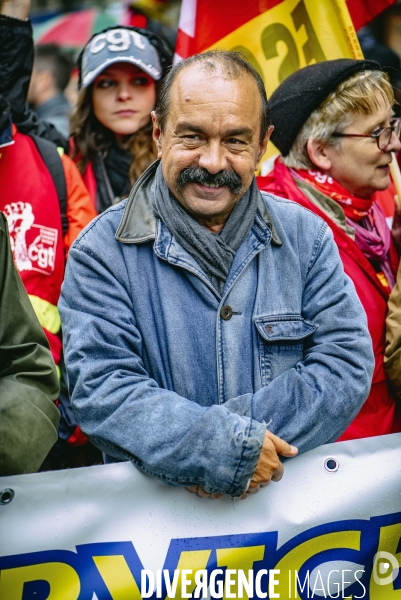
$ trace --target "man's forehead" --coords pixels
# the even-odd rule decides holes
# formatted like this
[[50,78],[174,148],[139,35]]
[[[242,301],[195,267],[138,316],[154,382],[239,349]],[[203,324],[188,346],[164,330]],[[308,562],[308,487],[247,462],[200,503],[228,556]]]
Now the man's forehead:
[[170,105],[172,109],[176,103],[180,103],[181,107],[199,103],[216,102],[249,102],[249,90],[252,89],[252,94],[256,94],[256,98],[259,96],[256,83],[248,73],[240,73],[238,77],[234,77],[227,75],[222,65],[217,63],[212,70],[201,63],[196,63],[188,66],[178,73],[172,84],[170,95],[173,100]]
[[195,62],[185,66],[180,70],[175,79],[175,83],[181,80],[189,81],[193,80],[195,81],[201,77],[202,78],[210,79],[211,78],[229,78],[222,64],[216,63],[209,63],[205,64],[201,62]]

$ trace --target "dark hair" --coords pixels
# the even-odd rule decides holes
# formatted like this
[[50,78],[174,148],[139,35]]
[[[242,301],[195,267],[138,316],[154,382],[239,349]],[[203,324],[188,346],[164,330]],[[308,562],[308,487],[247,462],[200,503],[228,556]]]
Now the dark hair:
[[230,79],[236,79],[246,74],[250,75],[254,80],[258,88],[261,100],[261,121],[260,142],[264,139],[269,126],[271,125],[268,101],[264,84],[262,79],[259,74],[240,52],[221,50],[211,50],[203,53],[194,55],[180,62],[170,70],[164,80],[156,106],[155,111],[161,131],[164,131],[170,106],[170,98],[171,88],[177,76],[182,70],[195,64],[199,64],[204,69],[210,71],[215,71],[217,65],[223,66],[224,74]]
[[59,92],[63,92],[69,82],[73,65],[68,54],[66,54],[57,44],[43,44],[35,47],[35,59],[34,66],[37,71],[50,71],[52,75],[55,85]]

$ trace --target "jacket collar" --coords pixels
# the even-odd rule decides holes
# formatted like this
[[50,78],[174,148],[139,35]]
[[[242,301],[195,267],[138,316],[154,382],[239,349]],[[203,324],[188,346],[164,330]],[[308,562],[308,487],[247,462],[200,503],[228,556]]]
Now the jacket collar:
[[[148,168],[137,181],[131,191],[120,223],[115,235],[116,240],[122,243],[133,244],[138,244],[146,242],[156,237],[156,228],[157,220],[153,212],[152,189],[155,173],[161,160],[155,160]],[[260,193],[257,210],[260,216],[266,225],[271,229],[272,237],[272,241],[277,245],[281,245],[282,243],[276,231],[272,219]]]

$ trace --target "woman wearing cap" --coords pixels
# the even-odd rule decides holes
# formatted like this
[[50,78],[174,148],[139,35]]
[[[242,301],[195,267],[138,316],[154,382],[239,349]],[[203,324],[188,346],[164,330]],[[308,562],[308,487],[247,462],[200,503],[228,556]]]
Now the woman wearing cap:
[[380,206],[391,182],[389,168],[393,153],[400,150],[400,121],[393,118],[392,106],[394,102],[393,92],[387,76],[374,61],[339,59],[309,66],[294,73],[279,86],[270,99],[271,118],[275,128],[271,138],[281,153],[270,175],[258,178],[259,188],[298,202],[322,217],[332,229],[346,272],[354,282],[357,292],[366,312],[375,355],[376,365],[370,394],[359,414],[340,439],[345,440],[401,431],[401,419],[384,371],[385,323],[389,294],[394,284],[398,258],[391,239],[391,234]]
[[[128,194],[132,185],[157,156],[153,142],[150,114],[155,105],[159,85],[171,62],[170,56],[157,36],[146,30],[134,27],[116,26],[104,30],[91,38],[81,53],[79,59],[79,83],[80,89],[78,105],[72,116],[71,141],[71,153],[79,168],[97,210],[101,212]],[[13,121],[26,133],[31,132],[55,142],[59,146],[68,147],[67,141],[51,126],[45,122],[40,122],[26,107],[25,102],[31,74],[33,57],[32,27],[28,17],[31,0],[0,0],[0,36],[4,43],[0,49],[0,68],[4,75],[0,83],[0,91],[5,94],[13,112]]]
[[127,195],[133,184],[156,157],[150,114],[155,106],[159,84],[170,62],[170,57],[157,37],[148,31],[132,27],[115,27],[106,29],[92,37],[81,53],[78,62],[80,73],[78,102],[71,121],[72,156],[76,161],[95,204],[97,211],[101,212]]

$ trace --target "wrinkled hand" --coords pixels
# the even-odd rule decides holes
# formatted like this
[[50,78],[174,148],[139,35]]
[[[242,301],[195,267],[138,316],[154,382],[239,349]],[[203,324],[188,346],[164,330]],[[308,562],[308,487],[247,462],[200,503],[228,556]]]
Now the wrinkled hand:
[[401,209],[396,206],[393,221],[392,229],[391,233],[394,244],[399,255],[401,255]]
[[278,455],[289,457],[295,456],[298,452],[297,448],[289,444],[277,436],[267,431],[264,438],[262,448],[256,468],[248,488],[241,498],[245,499],[248,495],[256,493],[272,481],[278,481],[283,477],[284,468],[280,460]]
[[[267,431],[264,438],[261,451],[257,465],[247,491],[240,497],[245,500],[249,495],[257,493],[262,488],[272,481],[278,481],[283,477],[284,468],[278,456],[293,457],[298,453],[298,449],[284,441],[277,436]],[[189,492],[194,493],[201,497],[206,497],[214,499],[221,498],[224,494],[209,494],[201,485],[191,486],[186,488]]]
[[2,0],[1,3],[0,14],[4,14],[4,15],[22,20],[26,20],[28,17],[31,5],[31,0]]

